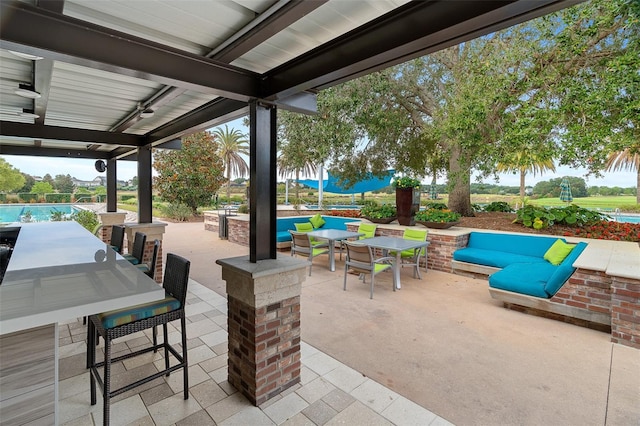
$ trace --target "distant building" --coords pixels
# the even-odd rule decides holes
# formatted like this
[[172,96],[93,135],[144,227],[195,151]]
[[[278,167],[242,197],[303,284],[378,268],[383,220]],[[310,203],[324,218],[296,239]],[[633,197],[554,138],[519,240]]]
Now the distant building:
[[105,186],[106,182],[106,177],[98,176],[97,177],[90,181],[78,180],[80,179],[72,178],[73,183],[77,187],[92,187]]

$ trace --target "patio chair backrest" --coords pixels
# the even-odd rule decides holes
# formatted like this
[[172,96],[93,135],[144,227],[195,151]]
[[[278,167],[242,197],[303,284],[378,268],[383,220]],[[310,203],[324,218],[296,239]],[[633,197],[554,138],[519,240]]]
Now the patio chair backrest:
[[311,247],[310,239],[308,234],[304,232],[289,231],[292,236],[292,243],[295,248],[298,249],[302,248],[303,249]]
[[182,257],[168,252],[163,283],[163,287],[166,293],[179,301],[182,308],[184,308],[186,299],[188,279],[189,280],[190,261]]
[[358,232],[363,233],[366,235],[360,236],[360,239],[369,238],[373,238],[375,235],[376,230],[378,225],[374,224],[360,223],[359,227],[358,228]]
[[131,255],[137,259],[141,264],[144,256],[144,251],[146,243],[146,238],[147,238],[146,234],[140,232],[136,232],[135,234],[133,246],[131,253]]
[[345,244],[347,248],[347,261],[349,265],[353,267],[358,268],[369,271],[373,268],[372,264],[373,260],[372,252],[370,247],[365,245],[356,244],[346,241]]
[[155,274],[158,256],[161,243],[157,238],[154,242],[154,247],[150,264],[149,269],[149,273],[148,275],[153,279],[155,278]]
[[122,254],[123,245],[124,241],[125,229],[123,226],[117,225],[113,225],[111,231],[110,244],[118,253]]

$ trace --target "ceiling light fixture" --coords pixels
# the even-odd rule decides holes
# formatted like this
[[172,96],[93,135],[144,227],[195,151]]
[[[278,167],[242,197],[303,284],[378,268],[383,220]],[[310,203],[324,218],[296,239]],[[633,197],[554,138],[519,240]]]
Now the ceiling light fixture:
[[41,97],[40,93],[36,92],[33,86],[28,84],[20,84],[18,89],[16,89],[14,93],[20,96],[27,98],[33,99],[37,99]]
[[38,56],[25,53],[16,51],[8,50],[10,53],[21,58],[34,61],[43,59],[43,57]]
[[40,117],[39,115],[34,113],[34,110],[30,109],[23,108],[23,111],[18,113],[19,116],[25,118],[27,118],[36,119]]
[[139,112],[139,117],[142,119],[150,118],[154,116],[155,112],[152,108],[148,107],[144,107],[144,106],[140,101],[137,105],[137,109]]

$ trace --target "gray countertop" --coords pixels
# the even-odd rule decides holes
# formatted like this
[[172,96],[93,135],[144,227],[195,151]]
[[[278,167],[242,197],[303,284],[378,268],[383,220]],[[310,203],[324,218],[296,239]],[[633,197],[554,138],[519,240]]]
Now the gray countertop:
[[0,288],[0,335],[69,319],[153,301],[164,297],[164,289],[75,221],[20,224],[20,232]]

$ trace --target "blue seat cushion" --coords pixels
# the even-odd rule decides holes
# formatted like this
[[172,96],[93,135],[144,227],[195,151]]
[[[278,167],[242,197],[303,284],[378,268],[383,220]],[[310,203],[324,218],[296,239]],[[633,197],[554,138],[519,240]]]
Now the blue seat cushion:
[[279,231],[277,232],[276,233],[276,242],[282,242],[291,241],[291,234],[287,231]]
[[453,255],[453,260],[461,261],[499,268],[504,268],[511,264],[518,263],[547,263],[541,256],[537,257],[519,254],[491,250],[472,248],[468,247],[463,249],[456,250]]
[[123,254],[122,256],[128,261],[134,265],[136,265],[140,263],[138,259],[137,258],[130,254]]
[[161,314],[167,313],[176,310],[180,308],[180,302],[172,296],[166,295],[164,299],[156,301],[98,314],[97,316],[105,329],[108,329],[155,316]]
[[544,298],[549,298],[550,296],[545,290],[546,283],[554,273],[558,267],[554,266],[547,262],[539,263],[521,263],[510,265],[499,271],[493,274],[489,278],[489,283],[490,287],[518,293]]

